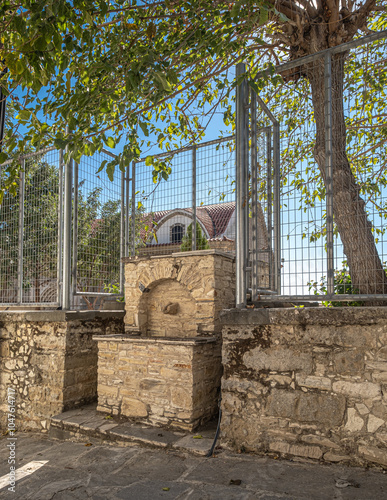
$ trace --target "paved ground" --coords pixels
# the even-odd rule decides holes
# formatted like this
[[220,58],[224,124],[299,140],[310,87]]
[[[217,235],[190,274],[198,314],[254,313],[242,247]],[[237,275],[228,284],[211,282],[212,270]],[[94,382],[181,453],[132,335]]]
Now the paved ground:
[[[242,499],[279,500],[387,500],[387,475],[380,471],[292,462],[247,455],[236,455],[220,452],[217,458],[199,457],[180,450],[145,448],[133,443],[124,447],[115,445],[56,441],[42,435],[18,434],[16,450],[18,468],[37,461],[46,463],[33,473],[16,482],[16,493],[7,491],[7,485],[0,490],[0,499],[35,500],[90,500],[155,500],[159,499],[220,500]],[[0,486],[9,472],[7,438],[0,439]]]

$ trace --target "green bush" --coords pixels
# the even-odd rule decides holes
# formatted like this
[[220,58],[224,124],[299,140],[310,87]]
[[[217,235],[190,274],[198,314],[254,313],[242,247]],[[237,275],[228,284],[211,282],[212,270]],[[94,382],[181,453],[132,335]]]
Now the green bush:
[[[334,277],[334,295],[346,295],[357,294],[358,290],[353,288],[350,275],[347,266],[347,261],[342,261],[343,266],[340,270],[335,270]],[[320,283],[316,282],[308,282],[309,290],[314,290],[314,295],[327,295],[327,280],[326,276],[321,277]],[[322,304],[327,307],[361,306],[365,303],[358,301],[323,301]]]
[[[200,226],[198,222],[196,222],[196,249],[201,250],[210,249],[207,238],[203,234]],[[185,235],[183,236],[182,241],[180,248],[181,251],[192,251],[192,222],[188,227]]]

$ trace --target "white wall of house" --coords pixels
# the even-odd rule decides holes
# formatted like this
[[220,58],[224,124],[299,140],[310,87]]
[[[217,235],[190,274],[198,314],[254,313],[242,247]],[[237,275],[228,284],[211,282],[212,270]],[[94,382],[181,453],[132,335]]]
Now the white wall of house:
[[[171,243],[171,233],[172,227],[178,224],[182,224],[184,227],[184,235],[187,231],[187,227],[192,223],[192,218],[181,213],[178,213],[175,215],[168,214],[165,219],[161,219],[158,223],[156,231],[157,242],[154,237],[151,239],[150,244],[164,244]],[[208,239],[208,235],[199,220],[198,221],[202,230]]]
[[236,232],[236,219],[235,214],[236,216],[236,212],[235,209],[231,216],[229,222],[223,235],[219,235],[222,236],[224,236],[230,239],[235,240]]

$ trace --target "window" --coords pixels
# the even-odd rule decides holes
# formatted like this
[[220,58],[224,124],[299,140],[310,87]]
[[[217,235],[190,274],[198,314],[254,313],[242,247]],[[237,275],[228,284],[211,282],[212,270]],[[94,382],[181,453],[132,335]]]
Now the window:
[[171,231],[171,242],[174,243],[181,243],[184,233],[184,225],[180,224],[176,224],[172,226]]

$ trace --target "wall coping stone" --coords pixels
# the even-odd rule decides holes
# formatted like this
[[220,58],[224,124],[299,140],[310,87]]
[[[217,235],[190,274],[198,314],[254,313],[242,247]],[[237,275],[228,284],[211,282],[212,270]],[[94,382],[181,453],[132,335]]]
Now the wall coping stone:
[[183,345],[190,346],[200,344],[205,344],[217,342],[217,338],[212,336],[210,337],[203,337],[183,338],[179,339],[171,338],[143,337],[130,335],[111,335],[107,336],[99,335],[93,335],[92,339],[96,341],[106,342],[110,342],[137,343],[166,344]]
[[58,322],[81,321],[90,321],[96,319],[104,319],[123,318],[125,314],[125,311],[114,311],[110,310],[98,311],[68,311],[58,310],[36,311],[5,311],[0,312],[0,322],[48,322]]
[[315,325],[326,326],[333,325],[337,326],[350,325],[365,325],[374,324],[387,321],[387,307],[369,307],[347,307],[329,308],[321,307],[289,308],[268,308],[246,309],[230,309],[222,311],[220,315],[220,321],[222,325],[267,325],[274,324],[301,325]]
[[132,263],[138,261],[161,259],[177,257],[179,258],[183,257],[201,257],[209,255],[218,255],[227,258],[232,261],[235,261],[235,255],[216,249],[209,249],[207,250],[201,250],[182,252],[177,252],[167,255],[162,255],[142,256],[128,257],[124,257],[120,260],[124,263]]

